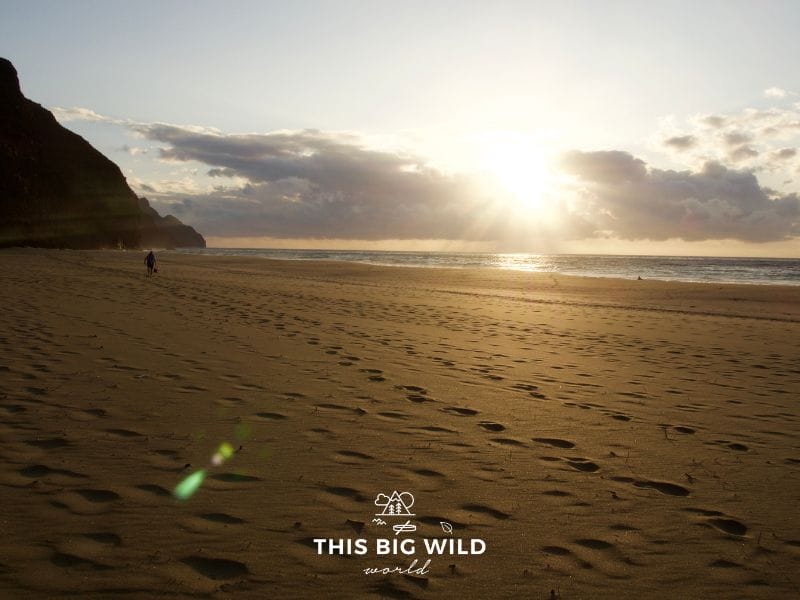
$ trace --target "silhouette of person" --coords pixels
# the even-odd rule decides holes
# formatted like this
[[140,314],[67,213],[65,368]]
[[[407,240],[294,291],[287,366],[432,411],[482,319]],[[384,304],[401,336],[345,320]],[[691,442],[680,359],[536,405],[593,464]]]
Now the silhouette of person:
[[157,272],[156,265],[156,257],[153,251],[150,250],[146,257],[144,261],[147,268],[147,272],[148,276],[152,276],[153,272]]

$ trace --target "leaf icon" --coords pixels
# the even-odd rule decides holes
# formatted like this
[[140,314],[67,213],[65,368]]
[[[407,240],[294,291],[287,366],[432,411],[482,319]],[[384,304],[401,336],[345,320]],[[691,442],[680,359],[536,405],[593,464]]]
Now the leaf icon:
[[444,521],[440,521],[440,525],[444,533],[452,535],[453,531],[453,525],[448,522]]

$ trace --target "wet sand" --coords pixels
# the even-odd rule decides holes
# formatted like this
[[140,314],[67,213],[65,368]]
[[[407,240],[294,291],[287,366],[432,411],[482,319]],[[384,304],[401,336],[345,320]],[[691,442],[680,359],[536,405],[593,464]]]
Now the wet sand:
[[[149,280],[139,253],[10,250],[0,253],[0,458],[0,596],[11,598],[87,597],[340,598],[548,598],[576,599],[633,598],[790,598],[800,593],[800,405],[800,288],[693,284],[584,278],[487,270],[441,270],[161,254],[158,275]],[[203,467],[223,440],[238,450],[225,464],[212,468],[195,496],[181,503],[170,494],[181,479]],[[375,522],[375,497],[396,491],[414,494],[413,517]],[[427,556],[422,539],[482,539],[484,554]],[[316,538],[365,539],[368,555],[346,557],[317,553]],[[376,538],[413,539],[414,555],[376,556]],[[432,559],[424,575],[365,575],[364,569],[411,565]],[[390,526],[407,520],[418,530],[395,535]]]

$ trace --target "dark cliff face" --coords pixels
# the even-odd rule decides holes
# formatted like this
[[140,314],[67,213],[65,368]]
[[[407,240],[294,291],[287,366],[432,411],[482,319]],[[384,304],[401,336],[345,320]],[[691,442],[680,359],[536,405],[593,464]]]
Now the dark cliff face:
[[15,68],[8,60],[0,58],[0,246],[24,246],[83,248],[116,247],[120,244],[134,248],[146,245],[163,247],[206,246],[203,238],[190,227],[171,221],[167,224],[153,209],[143,210],[139,200],[129,187],[119,168],[82,138],[61,126],[50,112],[22,96]]
[[149,204],[147,198],[138,198],[139,206],[146,220],[153,225],[142,229],[141,245],[149,247],[205,247],[206,243],[202,235],[191,227],[182,223],[179,219],[171,215],[161,217]]

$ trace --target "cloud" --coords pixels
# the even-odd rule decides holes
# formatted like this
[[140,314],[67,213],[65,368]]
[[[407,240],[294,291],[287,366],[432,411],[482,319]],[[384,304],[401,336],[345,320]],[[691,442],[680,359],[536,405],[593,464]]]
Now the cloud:
[[[466,176],[447,174],[429,167],[417,156],[365,148],[355,136],[312,130],[233,135],[194,131],[170,125],[156,124],[138,128],[145,137],[166,145],[160,152],[165,161],[197,161],[209,167],[208,175],[218,179],[237,178],[245,183],[237,187],[220,187],[209,193],[161,199],[165,210],[215,236],[265,235],[288,238],[499,240],[532,238],[539,232],[528,223],[518,222],[507,205],[481,192],[477,181]],[[682,238],[686,240],[735,239],[751,242],[780,241],[800,234],[800,202],[795,194],[780,195],[761,186],[753,172],[728,168],[718,161],[707,161],[699,169],[679,171],[656,169],[624,150],[594,152],[569,151],[562,157],[561,166],[576,182],[569,201],[555,203],[560,234],[566,239],[607,236],[633,240]],[[747,144],[726,146],[730,158],[743,161],[761,156]]]
[[749,145],[742,145],[731,150],[728,156],[734,162],[739,162],[755,158],[759,156],[759,152]]
[[127,121],[117,119],[99,114],[92,110],[87,108],[75,107],[69,108],[53,107],[49,109],[60,123],[75,121],[83,121],[104,122],[118,124],[123,124]]
[[798,152],[796,148],[783,148],[775,151],[771,154],[772,159],[781,160],[781,161],[791,159],[797,156]]
[[796,194],[779,195],[761,186],[753,173],[728,168],[717,162],[708,162],[698,171],[679,171],[648,168],[644,162],[625,152],[585,152],[573,151],[565,155],[562,162],[563,168],[575,178],[582,201],[582,218],[596,227],[595,234],[612,236],[632,240],[662,240],[677,238],[692,241],[719,239],[736,239],[749,242],[763,242],[788,239],[800,234],[800,200]]
[[143,148],[137,147],[132,147],[126,144],[120,147],[120,151],[128,154],[132,156],[136,156],[148,153],[148,150]]
[[738,131],[733,131],[725,134],[723,137],[725,144],[731,146],[736,146],[747,143],[752,140],[752,135]]
[[193,129],[163,124],[137,124],[134,129],[148,139],[165,145],[159,151],[160,159],[171,162],[198,162],[208,166],[207,175],[223,182],[229,178],[242,183],[219,187],[207,193],[150,198],[154,205],[192,223],[205,233],[216,236],[252,236],[381,239],[453,239],[480,240],[505,238],[514,225],[509,208],[467,176],[447,174],[428,166],[422,158],[406,154],[366,148],[355,135],[306,130],[253,134],[223,135],[209,130]]
[[726,122],[726,118],[718,115],[708,115],[700,118],[699,122],[709,127],[716,128],[720,128],[724,126]]
[[787,96],[788,92],[782,88],[774,87],[770,87],[764,91],[764,96],[770,98],[783,98]]
[[697,138],[692,135],[680,135],[678,136],[673,136],[668,138],[663,141],[664,145],[675,150],[680,151],[691,149],[697,144]]
[[[571,179],[560,192],[545,199],[551,208],[549,224],[533,212],[523,213],[500,188],[491,189],[475,176],[448,173],[434,168],[416,154],[369,148],[358,135],[309,129],[258,134],[224,134],[215,129],[110,119],[86,109],[70,109],[71,117],[115,123],[154,143],[149,156],[178,166],[172,173],[133,184],[146,193],[157,210],[175,215],[212,237],[247,237],[268,236],[276,239],[459,240],[481,243],[496,242],[613,237],[630,240],[664,240],[678,237],[687,241],[729,239],[753,242],[784,240],[800,235],[800,201],[796,194],[775,192],[759,183],[755,169],[782,174],[797,171],[800,160],[797,150],[783,141],[800,135],[800,104],[790,108],[743,111],[739,114],[698,116],[688,123],[694,130],[661,135],[661,141],[690,164],[685,170],[658,170],[626,151],[568,152],[562,157],[561,167]],[[724,166],[730,160],[739,168]]]
[[[713,161],[747,169],[763,174],[765,182],[772,187],[783,188],[787,191],[799,191],[786,187],[795,183],[784,176],[789,173],[800,172],[800,154],[782,150],[800,146],[800,103],[784,103],[766,108],[747,108],[735,113],[727,114],[695,115],[682,124],[671,120],[663,122],[656,147],[669,150],[672,159],[698,172],[706,162]],[[779,96],[773,95],[776,100],[780,100]]]

